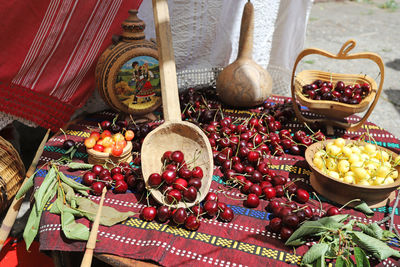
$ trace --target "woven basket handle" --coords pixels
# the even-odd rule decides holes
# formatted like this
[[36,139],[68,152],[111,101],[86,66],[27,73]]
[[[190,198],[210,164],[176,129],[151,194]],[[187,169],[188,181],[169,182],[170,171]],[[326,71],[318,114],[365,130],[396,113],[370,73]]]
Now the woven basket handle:
[[[317,122],[321,122],[347,129],[347,130],[352,131],[357,130],[365,122],[372,112],[378,100],[382,90],[384,79],[384,65],[382,60],[380,56],[376,53],[368,52],[348,54],[355,46],[356,42],[352,39],[344,43],[337,55],[335,55],[323,50],[315,48],[311,48],[305,49],[299,54],[295,62],[292,73],[291,86],[291,93],[293,101],[293,107],[296,115],[301,121],[311,123]],[[368,59],[372,61],[378,65],[380,72],[380,81],[378,89],[376,93],[373,101],[370,105],[368,110],[359,122],[353,124],[336,121],[332,120],[320,119],[308,119],[303,116],[300,111],[296,103],[294,82],[295,76],[296,71],[298,63],[306,56],[310,55],[312,54],[316,54],[324,56],[329,58],[342,60],[359,59]]]

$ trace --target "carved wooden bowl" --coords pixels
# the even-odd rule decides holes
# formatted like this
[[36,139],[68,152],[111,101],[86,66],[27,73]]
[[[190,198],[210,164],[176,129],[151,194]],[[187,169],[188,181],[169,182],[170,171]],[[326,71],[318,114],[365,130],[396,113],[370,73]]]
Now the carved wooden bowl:
[[[353,199],[360,199],[366,202],[370,208],[375,208],[385,206],[389,201],[389,203],[395,198],[395,191],[400,185],[400,177],[397,178],[394,183],[386,185],[376,186],[372,185],[368,186],[354,184],[350,184],[340,181],[322,173],[313,163],[314,154],[324,148],[327,143],[333,140],[329,140],[325,141],[322,141],[315,143],[308,147],[305,153],[305,158],[313,173],[310,176],[310,182],[312,186],[318,193],[331,200],[342,205]],[[385,151],[394,158],[398,155],[391,150],[377,146],[378,149]],[[365,142],[353,140],[346,140],[347,144],[351,142]],[[396,168],[400,174],[400,165],[396,167]],[[356,201],[353,206],[359,204]]]

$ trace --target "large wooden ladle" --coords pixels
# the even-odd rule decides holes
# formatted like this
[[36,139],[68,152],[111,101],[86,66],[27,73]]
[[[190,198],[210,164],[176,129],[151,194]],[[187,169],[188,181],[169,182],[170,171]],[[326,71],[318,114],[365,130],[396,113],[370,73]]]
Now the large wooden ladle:
[[[172,44],[172,39],[167,0],[153,0],[153,9],[159,55],[160,80],[164,118],[165,122],[161,125],[149,133],[143,142],[141,151],[142,171],[147,186],[147,181],[150,174],[155,172],[160,173],[163,165],[161,159],[164,152],[169,151],[181,150],[184,153],[186,161],[190,161],[195,158],[194,166],[200,166],[203,170],[204,176],[202,180],[202,185],[196,201],[187,203],[181,202],[177,205],[169,205],[176,207],[189,207],[202,200],[208,192],[212,180],[213,168],[213,160],[211,146],[206,136],[201,129],[189,122],[182,122],[179,102],[175,63]],[[152,189],[151,191],[154,198],[159,202],[166,205],[165,198],[159,190]]]
[[237,59],[233,63],[229,65],[219,74],[216,85],[217,91],[221,100],[226,104],[237,107],[250,107],[258,105],[264,102],[271,93],[272,89],[272,79],[269,73],[262,67],[252,60],[253,37],[254,25],[254,8],[252,3],[249,0],[245,5],[242,17],[239,44],[239,50]]

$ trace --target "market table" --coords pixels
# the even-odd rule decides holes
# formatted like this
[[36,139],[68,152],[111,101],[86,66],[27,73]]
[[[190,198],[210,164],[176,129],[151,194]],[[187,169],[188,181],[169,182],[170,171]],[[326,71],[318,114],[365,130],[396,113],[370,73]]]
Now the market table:
[[[266,227],[271,216],[265,209],[267,201],[261,199],[261,205],[254,209],[250,209],[243,206],[242,195],[239,190],[233,189],[219,194],[219,199],[227,204],[233,209],[235,216],[231,222],[227,223],[214,219],[201,219],[201,227],[196,231],[189,231],[184,228],[165,223],[163,224],[156,221],[148,222],[141,220],[137,214],[124,222],[111,227],[100,226],[97,238],[98,240],[95,251],[97,257],[112,263],[127,262],[131,259],[148,261],[167,266],[202,264],[221,266],[258,266],[267,264],[271,266],[297,265],[301,260],[301,256],[307,251],[309,243],[294,250],[290,247],[286,247],[278,234],[270,232]],[[40,223],[40,249],[44,251],[84,251],[86,242],[67,240],[61,232],[60,216],[49,213],[51,202],[46,207]],[[79,162],[87,162],[87,154],[82,140],[89,136],[90,128],[97,127],[98,123],[106,119],[111,120],[115,117],[116,113],[112,111],[104,111],[94,114],[90,114],[70,125],[66,131],[67,138],[74,140],[79,143],[79,149],[75,154],[73,160]],[[302,156],[285,155],[279,157],[269,156],[270,167],[285,177],[298,178],[311,195],[312,189],[309,183],[309,176],[311,172]],[[379,145],[389,148],[398,153],[400,152],[400,141],[380,127],[368,122],[360,130],[350,133],[336,128],[335,136],[341,136],[346,135],[350,137],[360,136],[367,131],[376,141]],[[139,213],[140,209],[145,206],[146,201],[137,202],[141,195],[129,191],[125,194],[115,194],[108,191],[104,203],[121,211],[133,211]],[[62,156],[65,151],[62,146],[66,136],[61,134],[49,139],[40,160],[39,166]],[[392,211],[391,206],[387,206],[375,209],[375,215],[371,218],[366,218],[364,214],[347,208],[344,212],[354,215],[356,219],[365,222],[378,221]],[[216,167],[210,191],[215,193],[225,186],[222,172]],[[248,110],[240,110],[224,109],[224,113],[233,119],[251,114]],[[81,171],[70,172],[66,169],[60,169],[70,178],[80,181]],[[301,129],[306,130],[304,124],[293,122],[285,125],[293,131]],[[37,172],[36,189],[40,184],[47,172],[44,168]],[[379,264],[386,264],[390,266],[400,266],[400,261],[389,259]],[[275,103],[282,103],[287,98],[274,96],[266,100]],[[394,224],[398,230],[400,225],[399,210],[395,210]],[[320,196],[325,210],[334,203]],[[388,243],[395,248],[400,248],[398,240],[393,239]],[[309,201],[314,210],[318,210],[320,205],[315,201]],[[77,221],[90,227],[89,221],[83,218]],[[89,196],[93,200],[98,202],[101,197]],[[358,120],[355,116],[349,120]],[[107,256],[109,253],[116,256]]]

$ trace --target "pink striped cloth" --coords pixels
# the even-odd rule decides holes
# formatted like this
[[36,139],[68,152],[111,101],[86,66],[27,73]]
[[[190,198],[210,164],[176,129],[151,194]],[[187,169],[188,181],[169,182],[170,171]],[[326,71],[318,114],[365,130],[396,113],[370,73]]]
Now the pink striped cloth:
[[84,104],[94,88],[94,70],[98,57],[111,43],[111,35],[121,33],[121,22],[128,17],[128,9],[138,9],[143,0],[48,0],[30,1],[18,0],[12,1],[0,0],[0,34],[1,38],[0,47],[0,111],[26,119],[46,128],[50,128],[55,131],[69,121],[75,110]]

